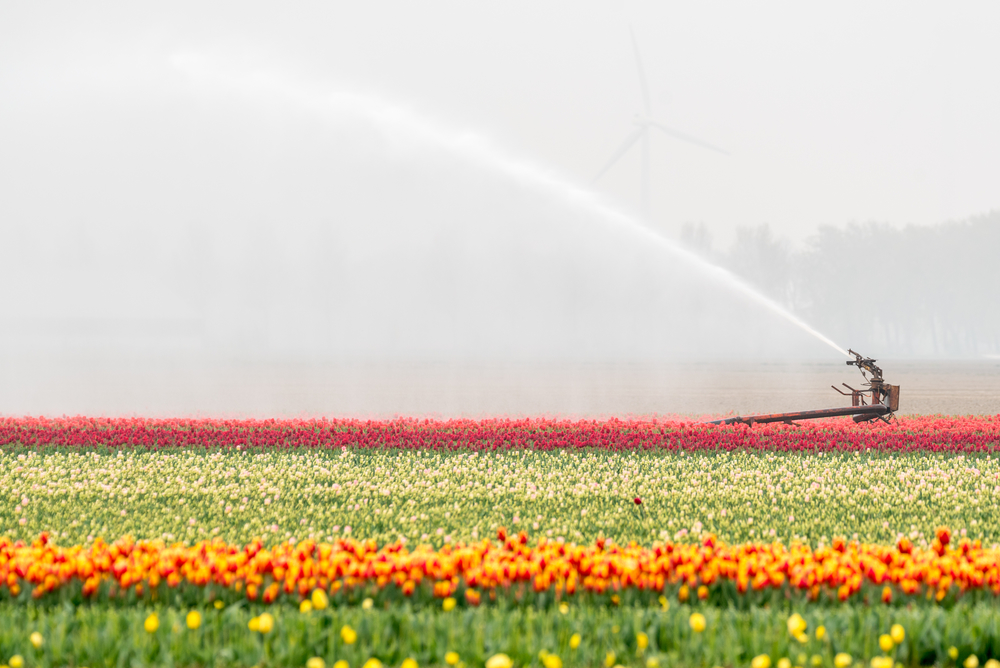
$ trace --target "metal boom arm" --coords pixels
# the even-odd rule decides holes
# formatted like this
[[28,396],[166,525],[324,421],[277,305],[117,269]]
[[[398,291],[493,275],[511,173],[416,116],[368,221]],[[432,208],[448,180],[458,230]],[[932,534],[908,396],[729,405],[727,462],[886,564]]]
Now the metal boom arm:
[[[851,415],[855,422],[860,422],[878,419],[888,422],[898,408],[899,402],[899,386],[885,383],[881,369],[875,364],[876,360],[872,358],[866,358],[850,349],[849,351],[856,359],[847,361],[846,365],[857,366],[866,380],[867,389],[855,389],[843,383],[851,392],[847,393],[834,386],[833,389],[843,395],[852,397],[852,406],[848,407],[748,416],[738,416],[711,421],[707,424],[742,424],[751,425],[759,423],[784,422],[791,424],[796,420],[815,419]],[[867,374],[871,375],[870,381]]]

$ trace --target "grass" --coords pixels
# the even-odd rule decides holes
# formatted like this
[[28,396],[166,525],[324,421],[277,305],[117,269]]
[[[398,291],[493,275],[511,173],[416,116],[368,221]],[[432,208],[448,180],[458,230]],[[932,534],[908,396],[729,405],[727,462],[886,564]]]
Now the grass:
[[[932,607],[913,609],[857,605],[800,611],[808,625],[804,644],[790,636],[787,625],[791,610],[783,607],[742,610],[711,607],[570,607],[567,611],[496,607],[460,610],[412,609],[403,604],[386,609],[343,608],[301,613],[283,605],[265,609],[275,617],[269,634],[250,631],[247,623],[266,608],[239,603],[222,609],[202,608],[202,624],[192,631],[185,622],[189,609],[169,607],[47,606],[0,604],[0,658],[7,663],[14,654],[22,655],[28,666],[304,666],[310,657],[321,657],[328,666],[341,659],[358,668],[371,657],[390,667],[412,657],[421,666],[444,665],[446,652],[455,652],[464,665],[479,667],[495,653],[507,653],[518,666],[541,666],[540,651],[555,654],[565,666],[600,666],[612,655],[611,665],[646,666],[651,658],[660,666],[746,666],[758,655],[768,655],[774,664],[787,657],[793,665],[833,667],[836,654],[848,653],[856,663],[886,654],[904,665],[959,665],[974,654],[981,663],[1000,654],[1000,609],[990,604],[958,605],[948,610]],[[906,631],[903,642],[884,653],[878,639],[897,623]],[[707,618],[704,632],[694,633],[689,622],[695,610]],[[144,621],[155,612],[160,626],[153,634],[144,630]],[[356,642],[346,645],[341,630],[347,625],[357,633]],[[43,644],[36,650],[29,638],[34,631],[42,635]],[[826,630],[822,640],[815,636],[820,625]],[[579,646],[572,647],[574,634],[579,636]]]

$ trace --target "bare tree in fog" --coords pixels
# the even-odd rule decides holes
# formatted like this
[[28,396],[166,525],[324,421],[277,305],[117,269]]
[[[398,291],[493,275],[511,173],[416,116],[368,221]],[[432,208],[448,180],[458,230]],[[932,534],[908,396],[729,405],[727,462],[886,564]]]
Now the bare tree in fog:
[[692,223],[686,223],[682,226],[680,238],[682,244],[689,249],[707,259],[712,259],[714,254],[713,243],[713,236],[708,227],[703,221],[696,224]]
[[[843,228],[822,227],[802,252],[791,253],[787,244],[773,235],[767,225],[741,229],[725,260],[726,266],[830,335],[868,350],[891,350],[895,356],[971,357],[1000,354],[1000,309],[995,305],[1000,289],[1000,273],[995,262],[1000,243],[1000,211],[967,220],[930,226],[895,227],[885,224],[853,224]],[[709,232],[692,227],[681,236],[691,248]]]
[[741,227],[737,229],[736,241],[730,250],[725,262],[731,270],[745,278],[751,283],[784,305],[791,305],[793,300],[792,259],[790,250],[787,242],[775,236],[768,223],[755,227]]
[[853,225],[844,229],[822,228],[804,257],[800,280],[810,299],[809,311],[814,320],[832,331],[852,329],[877,345],[916,355],[962,356],[1000,353],[1000,310],[995,306],[1000,289],[1000,272],[996,267],[996,253],[1000,246],[1000,211],[967,220],[926,227],[909,226],[901,229],[883,225]]

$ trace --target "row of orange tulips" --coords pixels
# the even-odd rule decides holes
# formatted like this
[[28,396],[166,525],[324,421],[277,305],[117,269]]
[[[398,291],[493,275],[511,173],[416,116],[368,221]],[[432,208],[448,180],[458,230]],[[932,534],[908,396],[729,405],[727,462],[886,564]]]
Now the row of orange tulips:
[[0,539],[0,592],[39,597],[77,583],[86,597],[96,594],[154,596],[157,589],[195,585],[270,603],[283,596],[302,601],[319,590],[338,596],[360,591],[395,591],[406,596],[428,589],[440,600],[460,595],[470,606],[509,590],[555,594],[556,598],[582,593],[606,595],[614,602],[622,592],[672,593],[682,600],[709,597],[713,590],[741,595],[755,591],[797,591],[812,599],[827,596],[845,600],[874,585],[882,600],[923,594],[940,602],[951,592],[981,591],[1000,595],[1000,547],[984,548],[976,541],[963,540],[953,546],[948,529],[940,529],[930,549],[916,548],[905,537],[892,546],[834,540],[832,545],[813,548],[803,544],[759,543],[727,545],[708,535],[701,543],[658,543],[649,548],[633,544],[621,546],[599,540],[593,545],[580,546],[542,539],[532,548],[525,533],[509,536],[501,529],[497,540],[443,547],[437,551],[422,545],[411,551],[399,542],[378,547],[374,541],[344,539],[331,543],[283,543],[268,549],[259,541],[240,547],[219,540],[188,546],[123,538],[110,545],[98,539],[92,546],[58,547],[44,535],[29,545]]

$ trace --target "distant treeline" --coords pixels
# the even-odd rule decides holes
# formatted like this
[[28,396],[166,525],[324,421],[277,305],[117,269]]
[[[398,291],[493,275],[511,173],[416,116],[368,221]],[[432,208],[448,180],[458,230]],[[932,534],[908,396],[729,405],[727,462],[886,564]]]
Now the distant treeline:
[[739,230],[734,245],[724,253],[712,251],[710,235],[704,225],[687,225],[681,235],[687,245],[723,264],[833,338],[869,354],[890,352],[895,356],[977,357],[1000,354],[1000,211],[964,220],[929,226],[894,227],[884,224],[853,224],[844,228],[822,227],[802,250],[793,250],[790,244],[774,235],[767,225]]

